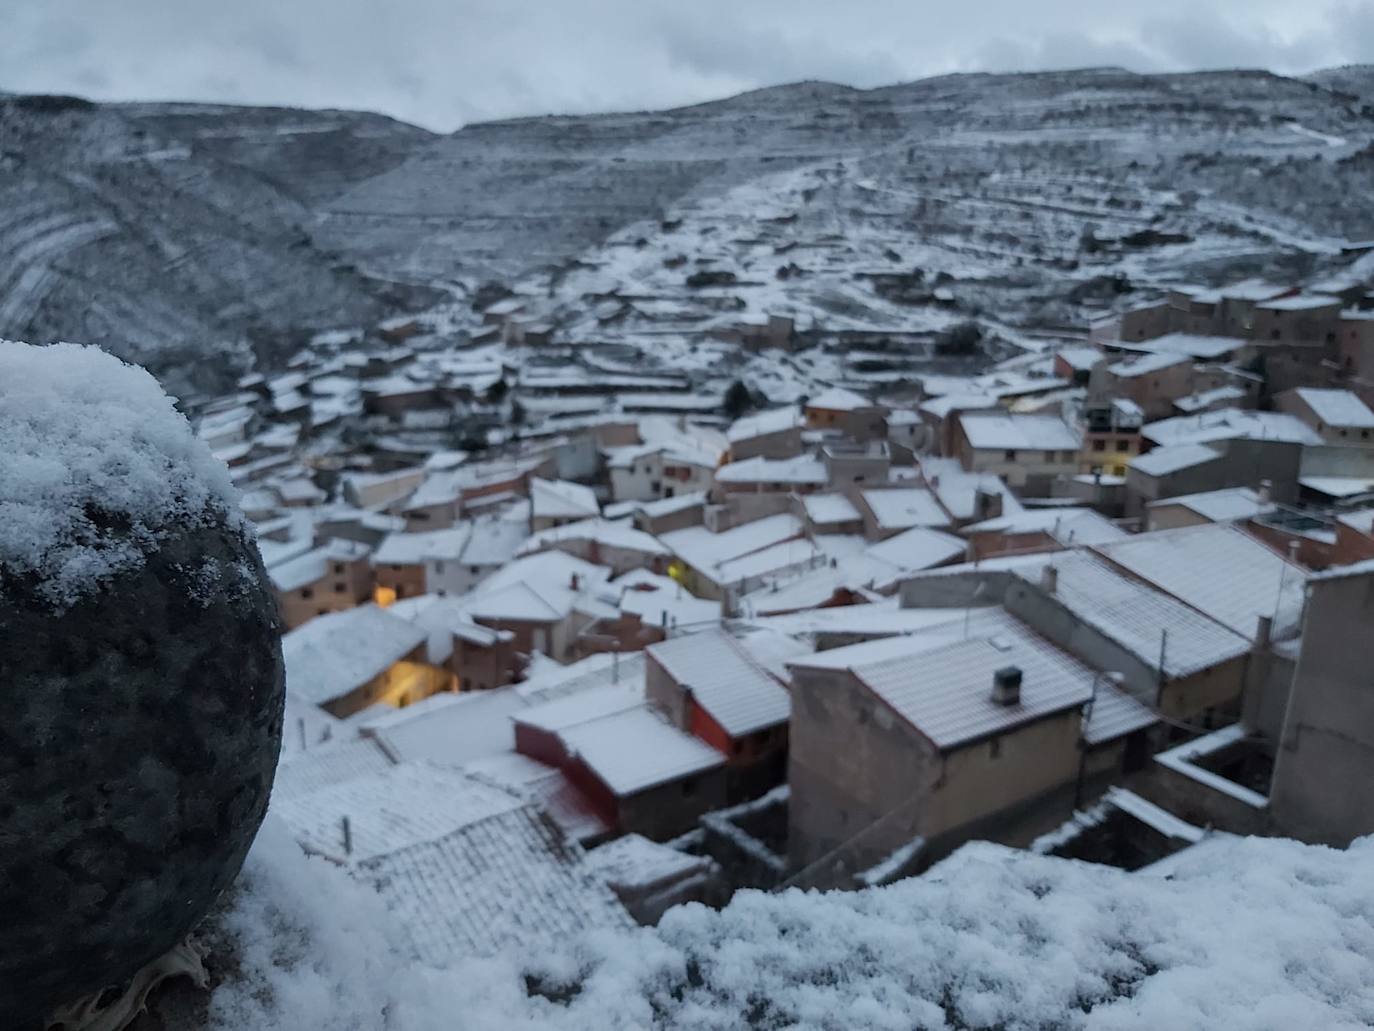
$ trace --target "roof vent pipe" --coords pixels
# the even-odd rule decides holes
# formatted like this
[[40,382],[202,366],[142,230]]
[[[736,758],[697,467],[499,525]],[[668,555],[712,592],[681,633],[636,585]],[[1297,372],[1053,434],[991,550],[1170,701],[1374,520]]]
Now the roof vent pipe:
[[1057,568],[1052,564],[1048,564],[1042,569],[1040,586],[1046,593],[1051,594],[1056,593],[1057,587]]
[[1003,706],[1011,706],[1020,704],[1022,677],[1022,670],[1016,666],[1006,666],[994,672],[991,699],[996,704]]
[[1260,481],[1258,495],[1259,501],[1266,504],[1272,502],[1272,497],[1273,485],[1272,480],[1266,479]]

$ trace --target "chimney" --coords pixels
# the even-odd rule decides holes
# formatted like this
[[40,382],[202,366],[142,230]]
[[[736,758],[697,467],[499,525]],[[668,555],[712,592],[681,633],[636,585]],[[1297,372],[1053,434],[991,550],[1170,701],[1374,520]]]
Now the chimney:
[[1022,676],[1022,670],[1015,666],[1006,666],[994,672],[991,699],[995,704],[1003,706],[1012,706],[1020,703]]
[[1057,589],[1057,568],[1051,564],[1047,564],[1042,571],[1040,583],[1041,588],[1048,594],[1055,594]]
[[575,592],[580,589],[580,578],[578,573],[575,572],[571,574],[570,581],[570,589]]
[[1271,502],[1272,498],[1273,483],[1270,479],[1265,479],[1260,482],[1258,494],[1259,501],[1266,504]]
[[975,490],[974,501],[975,520],[980,522],[989,519],[1000,518],[1003,513],[1003,499],[1001,494],[979,488]]

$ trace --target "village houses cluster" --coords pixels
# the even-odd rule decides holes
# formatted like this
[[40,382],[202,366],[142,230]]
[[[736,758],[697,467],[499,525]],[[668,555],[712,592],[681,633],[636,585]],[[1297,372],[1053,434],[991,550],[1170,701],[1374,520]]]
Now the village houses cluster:
[[[693,375],[605,367],[564,346],[553,363],[523,358],[558,346],[533,297],[492,303],[481,335],[456,346],[416,318],[317,338],[279,376],[246,375],[231,396],[187,402],[202,438],[231,467],[281,606],[288,693],[284,750],[271,807],[303,845],[376,887],[426,961],[531,944],[588,927],[652,921],[688,899],[719,906],[739,887],[859,888],[914,875],[971,838],[1137,869],[1229,834],[1281,834],[1338,845],[1374,831],[1374,799],[1348,786],[1374,776],[1374,698],[1368,687],[1374,593],[1374,320],[1358,286],[1242,284],[1185,290],[971,375],[928,374],[886,383],[822,382],[795,404],[770,404],[758,389],[732,412]],[[786,347],[792,324],[773,319],[741,345]]]

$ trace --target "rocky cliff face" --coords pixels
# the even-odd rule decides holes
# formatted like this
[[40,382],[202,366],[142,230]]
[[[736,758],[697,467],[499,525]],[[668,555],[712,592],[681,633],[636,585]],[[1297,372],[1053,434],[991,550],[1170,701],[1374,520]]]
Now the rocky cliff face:
[[[949,76],[867,91],[807,82],[664,112],[525,119],[476,125],[442,138],[374,115],[178,105],[90,105],[11,98],[0,103],[0,333],[90,339],[163,366],[328,324],[343,325],[423,302],[434,284],[465,297],[486,277],[515,278],[577,260],[604,268],[629,229],[657,262],[693,255],[693,238],[669,238],[681,216],[709,210],[716,232],[752,240],[762,197],[795,188],[767,217],[820,225],[772,244],[813,245],[821,235],[860,242],[849,271],[864,273],[875,256],[906,273],[915,253],[926,271],[972,275],[985,286],[984,305],[1003,304],[993,281],[1013,277],[1037,281],[1033,302],[1012,304],[1013,321],[1081,319],[1082,310],[1053,303],[1058,295],[1107,291],[1104,282],[1319,270],[1345,240],[1374,236],[1373,117],[1366,69],[1340,69],[1301,80],[1248,71],[1145,76],[1111,68],[1057,73]],[[790,299],[803,313],[830,293],[793,286]]]

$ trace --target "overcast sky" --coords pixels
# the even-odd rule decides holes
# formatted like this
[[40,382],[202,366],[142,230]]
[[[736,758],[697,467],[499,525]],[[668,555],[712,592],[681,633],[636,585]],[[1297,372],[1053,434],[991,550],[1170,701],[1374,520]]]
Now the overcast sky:
[[77,93],[99,99],[181,99],[373,109],[446,132],[470,121],[526,114],[654,108],[711,99],[759,86],[811,78],[869,87],[951,71],[1039,69],[1114,64],[1140,71],[1263,66],[1286,74],[1374,59],[1374,0],[826,0],[294,0],[0,0],[0,91]]

